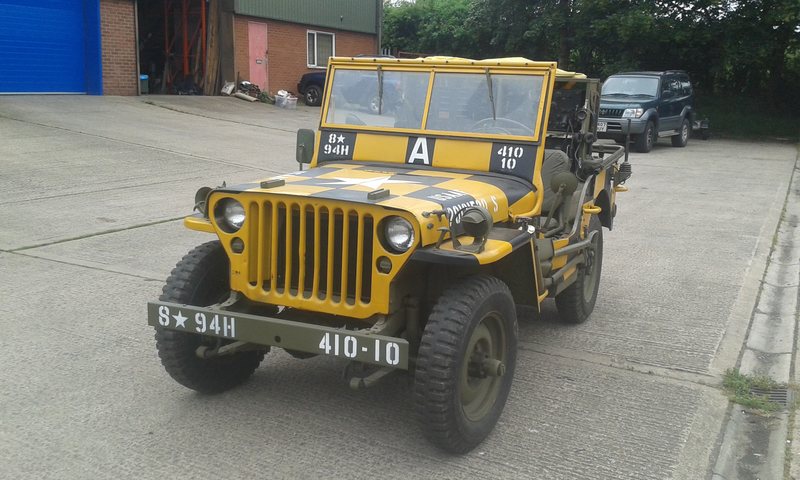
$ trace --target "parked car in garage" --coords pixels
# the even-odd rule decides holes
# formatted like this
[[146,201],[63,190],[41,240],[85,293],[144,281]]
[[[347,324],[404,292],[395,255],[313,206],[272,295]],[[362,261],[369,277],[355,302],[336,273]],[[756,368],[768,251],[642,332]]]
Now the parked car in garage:
[[671,144],[676,147],[686,147],[693,123],[695,114],[693,108],[694,95],[692,85],[687,73],[678,69],[660,72],[649,71],[620,73],[611,76],[603,83],[597,132],[599,138],[611,138],[623,144],[629,132],[635,150],[641,152],[649,152],[659,137],[671,137]]

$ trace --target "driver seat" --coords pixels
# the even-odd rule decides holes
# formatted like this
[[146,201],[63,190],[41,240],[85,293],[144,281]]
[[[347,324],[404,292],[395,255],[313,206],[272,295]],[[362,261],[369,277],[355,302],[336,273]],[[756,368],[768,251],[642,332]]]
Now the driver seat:
[[554,149],[545,149],[541,174],[544,191],[544,198],[542,206],[542,215],[548,215],[553,206],[555,200],[556,194],[551,188],[551,182],[553,177],[558,173],[571,171],[571,161],[567,154],[560,150]]

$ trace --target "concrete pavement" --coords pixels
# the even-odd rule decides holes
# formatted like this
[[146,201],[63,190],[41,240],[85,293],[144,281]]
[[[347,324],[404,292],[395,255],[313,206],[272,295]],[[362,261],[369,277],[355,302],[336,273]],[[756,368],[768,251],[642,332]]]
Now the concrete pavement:
[[577,327],[557,324],[551,305],[540,318],[521,319],[519,365],[508,406],[493,435],[475,451],[462,457],[443,456],[429,447],[414,424],[408,378],[398,375],[372,389],[353,393],[339,377],[342,363],[328,357],[297,361],[276,348],[248,384],[219,396],[202,396],[178,386],[165,374],[156,357],[151,328],[145,326],[145,301],[156,297],[169,270],[186,251],[211,237],[183,229],[178,219],[189,211],[197,187],[246,181],[294,169],[294,130],[317,125],[319,110],[300,106],[295,113],[225,98],[139,97],[0,97],[0,203],[6,213],[0,229],[0,397],[0,476],[11,478],[302,478],[512,478],[707,479],[730,405],[718,387],[721,372],[737,363],[798,152],[791,144],[692,140],[686,149],[674,149],[663,138],[650,155],[632,155],[631,192],[618,195],[619,211],[613,232],[605,232],[604,268],[597,307],[590,321]]

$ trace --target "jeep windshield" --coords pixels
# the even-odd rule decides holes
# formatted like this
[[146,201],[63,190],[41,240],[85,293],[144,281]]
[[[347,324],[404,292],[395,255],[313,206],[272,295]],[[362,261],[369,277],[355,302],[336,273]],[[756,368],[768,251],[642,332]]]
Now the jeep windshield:
[[497,73],[482,71],[474,73],[448,72],[434,72],[432,87],[430,70],[414,71],[347,69],[337,67],[334,72],[329,103],[325,121],[328,125],[375,128],[383,130],[410,130],[447,133],[454,132],[479,136],[499,135],[531,138],[536,131],[544,79],[543,75]]
[[607,79],[602,88],[601,96],[618,96],[622,97],[629,96],[645,96],[654,97],[657,95],[659,80],[653,77],[627,77],[622,76],[616,77],[612,76]]

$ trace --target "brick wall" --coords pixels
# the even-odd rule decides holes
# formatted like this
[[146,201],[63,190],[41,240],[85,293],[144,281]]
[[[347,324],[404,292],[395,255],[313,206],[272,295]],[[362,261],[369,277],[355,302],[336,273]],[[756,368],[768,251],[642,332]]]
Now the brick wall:
[[[233,39],[234,53],[234,74],[240,75],[240,80],[248,80],[250,76],[249,71],[249,47],[248,24],[248,17],[244,17],[236,15],[234,17]],[[227,78],[223,81],[236,81],[236,78]]]
[[137,74],[134,5],[132,0],[101,0],[100,4],[102,47],[103,90],[105,95],[137,95]]
[[268,90],[274,92],[283,89],[296,93],[296,87],[301,75],[314,70],[307,67],[307,30],[316,30],[335,34],[335,56],[354,56],[360,54],[376,54],[376,35],[322,28],[298,24],[236,15],[234,19],[234,62],[236,71],[240,73],[242,81],[249,78],[249,54],[248,21],[259,21],[267,24],[268,47],[267,63],[268,69]]

